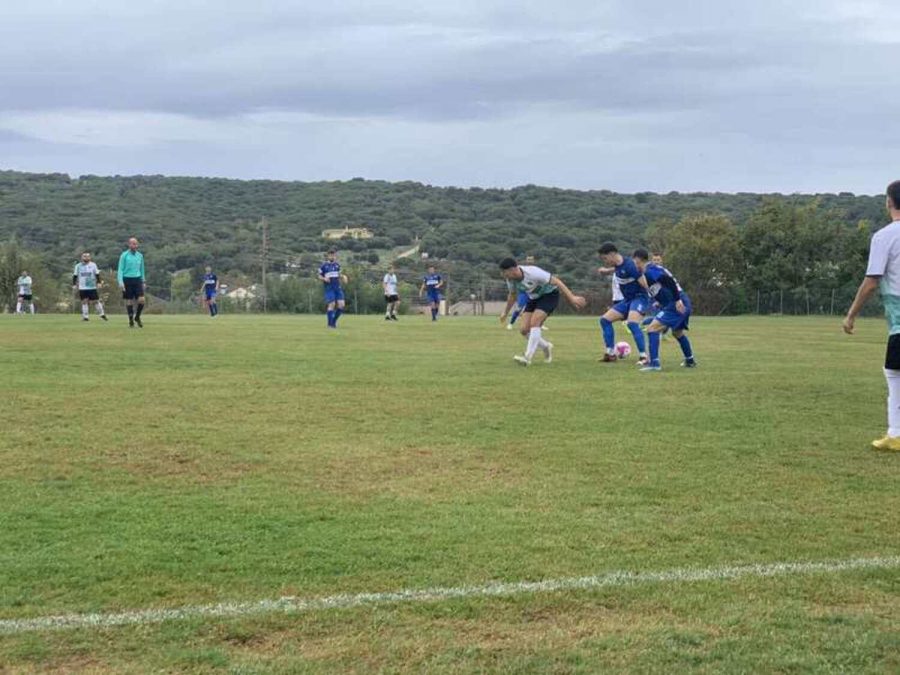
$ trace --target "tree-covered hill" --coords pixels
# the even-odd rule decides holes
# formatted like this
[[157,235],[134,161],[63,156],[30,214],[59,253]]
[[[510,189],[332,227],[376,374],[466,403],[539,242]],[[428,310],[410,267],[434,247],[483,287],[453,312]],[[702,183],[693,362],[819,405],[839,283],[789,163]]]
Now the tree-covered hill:
[[[494,276],[496,260],[507,255],[536,254],[541,262],[577,284],[591,282],[597,244],[612,239],[627,248],[640,243],[662,245],[661,235],[679,221],[713,213],[734,228],[731,236],[738,245],[734,255],[743,255],[754,242],[739,239],[752,231],[758,240],[763,233],[785,227],[782,247],[791,248],[794,237],[788,230],[795,213],[807,209],[806,223],[812,243],[819,239],[818,227],[840,237],[851,236],[853,258],[859,258],[859,223],[866,232],[884,221],[884,197],[840,195],[679,194],[619,194],[607,191],[580,191],[528,186],[511,189],[441,188],[411,182],[395,183],[361,180],[311,183],[152,176],[112,177],[83,176],[76,179],[63,174],[33,174],[0,171],[0,240],[17,239],[21,246],[41,252],[53,273],[64,274],[81,250],[91,250],[101,267],[112,267],[128,236],[138,235],[148,259],[151,284],[158,289],[168,288],[168,274],[210,263],[225,274],[259,275],[262,220],[269,224],[271,270],[284,271],[288,262],[301,263],[290,271],[301,276],[313,275],[316,259],[329,245],[320,235],[323,229],[362,225],[373,230],[374,239],[339,242],[344,261],[383,266],[392,252],[420,240],[421,250],[469,275],[487,270]],[[821,256],[839,255],[830,241]],[[773,221],[759,221],[767,210]]]

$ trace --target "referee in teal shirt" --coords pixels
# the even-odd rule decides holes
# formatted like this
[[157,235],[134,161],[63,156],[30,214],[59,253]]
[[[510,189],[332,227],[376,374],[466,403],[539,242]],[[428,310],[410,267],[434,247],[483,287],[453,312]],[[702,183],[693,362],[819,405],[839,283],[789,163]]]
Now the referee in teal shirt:
[[[119,259],[117,278],[118,286],[122,289],[129,319],[129,325],[132,329],[136,323],[138,327],[143,328],[141,317],[145,302],[145,272],[143,255],[138,250],[138,240],[133,237],[128,240],[128,249],[123,252]],[[135,309],[135,300],[137,305]]]

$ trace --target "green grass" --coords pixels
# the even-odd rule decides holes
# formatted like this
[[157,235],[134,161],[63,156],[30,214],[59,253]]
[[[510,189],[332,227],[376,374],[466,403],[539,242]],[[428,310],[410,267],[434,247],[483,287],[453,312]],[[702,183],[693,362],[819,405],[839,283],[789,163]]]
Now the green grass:
[[[344,317],[339,331],[327,331],[319,317],[148,317],[145,330],[128,331],[122,317],[82,325],[76,317],[0,317],[0,391],[3,411],[0,444],[0,619],[236,601],[577,576],[606,572],[896,555],[900,550],[900,457],[867,448],[884,429],[883,322],[867,319],[853,338],[841,334],[838,320],[770,318],[695,319],[693,340],[701,368],[684,371],[674,341],[663,343],[664,372],[643,375],[631,364],[600,364],[597,322],[586,318],[553,318],[548,336],[556,345],[554,364],[523,369],[510,360],[523,341],[488,319],[447,319],[435,325],[418,316],[391,325],[376,317]],[[0,670],[255,672],[514,672],[677,671],[882,672],[900,669],[900,571],[884,570],[718,582],[653,584],[602,590],[150,625],[0,636]]]

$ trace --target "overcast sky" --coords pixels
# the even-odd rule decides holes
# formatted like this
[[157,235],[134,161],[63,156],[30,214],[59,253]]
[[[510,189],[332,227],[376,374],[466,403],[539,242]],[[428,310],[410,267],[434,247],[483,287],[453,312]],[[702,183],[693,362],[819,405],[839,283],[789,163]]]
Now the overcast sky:
[[192,175],[315,181],[353,178],[412,180],[439,185],[510,187],[530,183],[574,188],[649,191],[881,192],[900,173],[900,3],[883,0],[693,0],[555,0],[408,2],[404,0],[257,1],[0,0],[0,168],[43,172]]

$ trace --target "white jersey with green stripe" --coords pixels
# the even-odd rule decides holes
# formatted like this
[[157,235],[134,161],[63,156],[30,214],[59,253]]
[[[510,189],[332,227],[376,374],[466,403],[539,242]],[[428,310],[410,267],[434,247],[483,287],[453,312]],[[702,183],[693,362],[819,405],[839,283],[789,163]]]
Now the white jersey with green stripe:
[[880,277],[880,290],[888,324],[889,335],[900,334],[900,220],[897,220],[876,232],[872,237],[866,276]]
[[21,276],[17,279],[18,293],[20,295],[32,295],[32,278],[29,276]]
[[79,290],[97,290],[97,280],[100,272],[96,264],[93,261],[86,264],[82,262],[77,263],[74,270],[74,274],[77,278],[78,286]]
[[508,289],[512,292],[525,292],[530,299],[535,299],[554,292],[558,290],[556,286],[550,283],[552,274],[536,266],[518,266],[523,273],[523,279],[514,281],[512,280],[507,280]]

